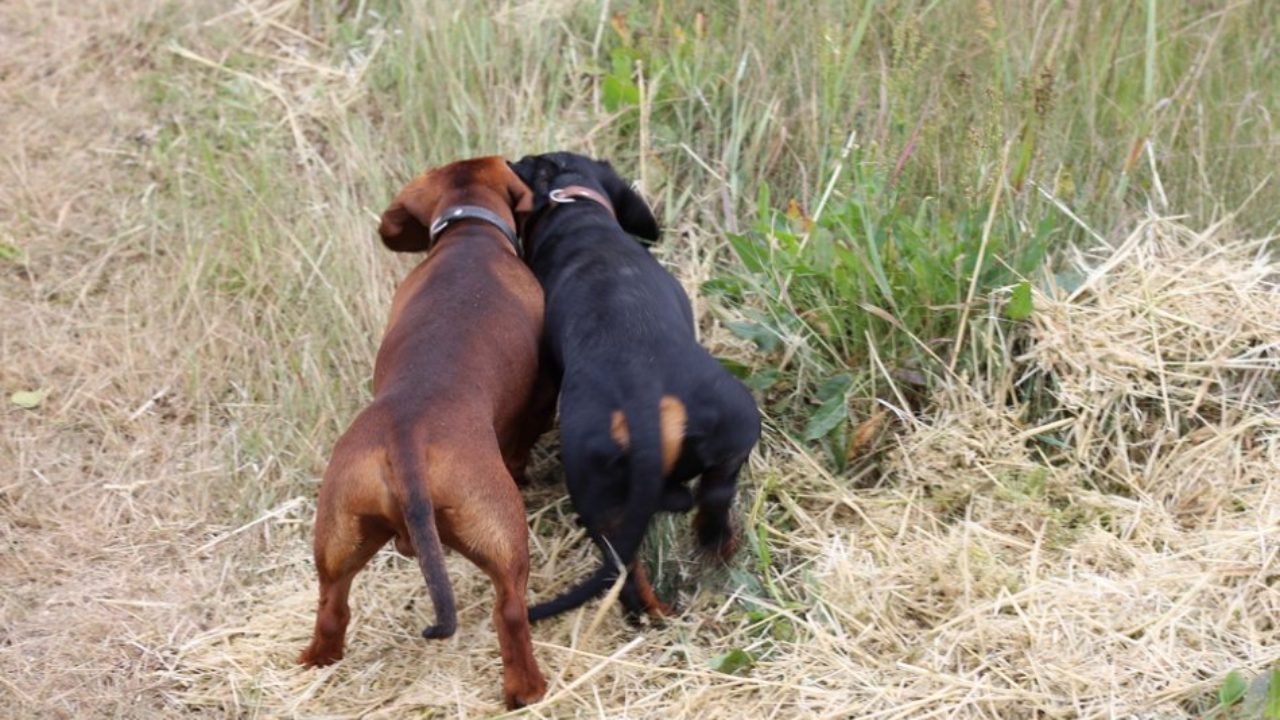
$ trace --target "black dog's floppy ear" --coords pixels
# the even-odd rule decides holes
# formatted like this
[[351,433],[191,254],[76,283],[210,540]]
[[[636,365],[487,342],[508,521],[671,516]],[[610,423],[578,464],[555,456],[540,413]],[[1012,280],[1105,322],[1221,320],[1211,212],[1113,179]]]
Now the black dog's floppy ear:
[[[533,212],[540,210],[548,202],[544,191],[539,194],[537,172],[540,159],[536,156],[525,156],[520,161],[506,163],[508,167],[516,177],[528,190],[530,194],[528,200],[527,207],[517,208],[517,223],[522,229],[524,220]],[[545,188],[546,182],[540,184]],[[522,216],[520,210],[524,211]]]
[[651,209],[640,195],[636,192],[620,177],[616,174],[608,163],[601,162],[602,170],[598,176],[614,208],[617,219],[622,228],[634,236],[653,242],[659,240],[660,234],[657,222]]
[[515,162],[507,162],[508,167],[531,189],[535,188],[534,176],[537,160],[536,156],[526,156]]

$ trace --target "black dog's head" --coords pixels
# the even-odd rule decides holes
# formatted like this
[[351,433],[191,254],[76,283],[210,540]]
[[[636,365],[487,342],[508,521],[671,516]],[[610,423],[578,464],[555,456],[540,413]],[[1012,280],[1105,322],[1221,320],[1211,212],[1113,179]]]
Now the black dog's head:
[[535,192],[534,215],[540,213],[549,201],[548,196],[551,191],[571,185],[580,185],[597,191],[609,198],[620,226],[630,234],[651,242],[659,239],[659,228],[651,210],[645,202],[613,169],[610,163],[567,152],[556,152],[539,155],[526,156],[516,163],[510,163],[511,169]]

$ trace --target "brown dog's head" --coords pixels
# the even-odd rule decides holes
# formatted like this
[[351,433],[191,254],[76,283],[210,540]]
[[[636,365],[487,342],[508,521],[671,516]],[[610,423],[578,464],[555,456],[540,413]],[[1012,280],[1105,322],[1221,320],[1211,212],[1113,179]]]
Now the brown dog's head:
[[631,188],[616,172],[609,163],[569,152],[556,152],[540,155],[527,156],[510,166],[514,171],[535,193],[534,211],[539,211],[545,205],[552,190],[572,185],[580,185],[600,192],[610,200],[619,225],[629,234],[651,242],[657,240],[660,234],[657,222],[651,210],[642,197]]
[[454,205],[478,205],[509,219],[512,228],[518,228],[533,207],[533,195],[529,188],[511,169],[502,157],[489,156],[455,162],[426,172],[412,180],[396,197],[382,215],[378,232],[387,248],[400,252],[416,252],[431,249],[430,229],[443,211]]

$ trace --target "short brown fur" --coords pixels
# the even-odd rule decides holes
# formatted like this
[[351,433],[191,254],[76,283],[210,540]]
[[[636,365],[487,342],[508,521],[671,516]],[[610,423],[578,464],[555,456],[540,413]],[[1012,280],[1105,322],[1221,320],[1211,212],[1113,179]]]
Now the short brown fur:
[[[539,700],[547,687],[533,656],[525,599],[528,570],[527,529],[523,503],[513,478],[522,478],[532,444],[550,426],[555,391],[538,366],[543,314],[543,291],[498,228],[468,219],[445,231],[428,257],[407,276],[396,292],[374,370],[374,399],[337,442],[319,493],[314,547],[321,592],[314,637],[299,659],[307,666],[328,665],[342,658],[349,614],[348,593],[354,576],[388,539],[403,553],[418,556],[441,623],[433,628],[441,637],[453,633],[453,596],[440,556],[440,542],[459,551],[488,574],[498,595],[493,614],[504,668],[504,700],[512,709]],[[529,208],[529,191],[500,158],[490,157],[455,163],[415,178],[384,213],[379,231],[389,248],[405,251],[427,250],[432,243],[427,229],[443,209],[460,204],[483,206],[514,225]]]

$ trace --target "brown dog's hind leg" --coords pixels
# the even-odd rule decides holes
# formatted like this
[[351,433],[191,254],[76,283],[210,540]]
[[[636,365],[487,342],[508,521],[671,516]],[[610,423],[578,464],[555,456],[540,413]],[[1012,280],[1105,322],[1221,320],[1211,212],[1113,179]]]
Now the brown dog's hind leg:
[[322,549],[317,542],[316,561],[319,577],[319,600],[313,640],[298,660],[304,666],[326,666],[343,658],[346,629],[350,618],[348,595],[354,577],[392,536],[391,530],[380,527],[372,527],[370,523],[362,523],[354,517],[348,516],[338,524],[360,529],[347,533],[340,539],[331,538]]
[[444,530],[450,537],[450,543],[484,571],[492,580],[496,594],[493,618],[500,647],[504,673],[504,698],[508,708],[514,709],[534,703],[545,695],[546,683],[534,659],[526,602],[528,571],[528,533],[523,503],[514,483],[504,476],[502,483],[493,483],[484,495],[472,496],[471,502],[460,508]]
[[380,472],[380,455],[369,452],[344,452],[340,442],[321,489],[317,506],[314,546],[315,562],[319,579],[319,601],[313,638],[299,658],[300,665],[327,666],[343,658],[346,631],[350,616],[348,597],[353,578],[394,534],[389,525],[369,511],[381,504],[380,496],[385,490]]

